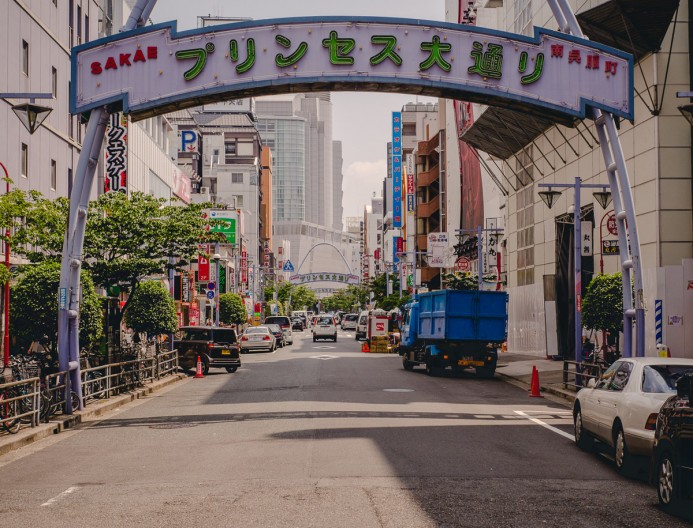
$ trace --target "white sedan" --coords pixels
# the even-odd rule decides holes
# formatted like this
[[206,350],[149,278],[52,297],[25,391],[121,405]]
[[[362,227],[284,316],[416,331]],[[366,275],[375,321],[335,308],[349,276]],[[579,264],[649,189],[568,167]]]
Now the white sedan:
[[664,402],[676,391],[676,380],[686,372],[693,372],[693,359],[648,357],[644,358],[623,358],[617,361],[597,380],[590,380],[588,386],[577,393],[573,409],[575,442],[581,449],[590,450],[595,437],[613,448],[616,466],[620,472],[628,463],[629,455],[640,455],[651,456],[653,447],[657,415]]

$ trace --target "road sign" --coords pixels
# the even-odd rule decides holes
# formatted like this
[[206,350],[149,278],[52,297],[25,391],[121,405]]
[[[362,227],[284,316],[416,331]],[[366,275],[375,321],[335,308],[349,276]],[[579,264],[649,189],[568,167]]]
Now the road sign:
[[215,290],[216,288],[215,282],[209,282],[207,285],[207,289],[210,290]]
[[206,295],[208,299],[213,299],[215,296],[215,292],[212,290],[208,290]]
[[63,309],[67,307],[67,288],[63,287],[59,289],[59,300],[60,308]]
[[615,214],[610,214],[607,220],[607,228],[609,232],[610,233],[615,236],[618,235],[617,225],[616,221]]
[[455,267],[456,271],[468,271],[470,268],[470,262],[469,258],[465,257],[461,257],[456,260]]
[[295,271],[294,268],[294,267],[290,260],[287,260],[282,269],[283,272],[291,272]]

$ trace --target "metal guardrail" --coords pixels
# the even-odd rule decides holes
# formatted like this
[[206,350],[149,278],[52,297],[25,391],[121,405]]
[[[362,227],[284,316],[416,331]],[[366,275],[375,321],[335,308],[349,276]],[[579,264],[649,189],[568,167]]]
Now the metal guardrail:
[[[172,350],[150,357],[119,362],[80,370],[83,393],[83,405],[87,406],[95,401],[110,398],[133,390],[143,385],[173,374],[178,371],[178,350]],[[66,372],[58,372],[41,378],[37,377],[0,384],[0,392],[4,397],[0,402],[4,411],[0,415],[3,421],[12,421],[18,419],[29,422],[33,428],[37,426],[42,417],[46,421],[63,410],[65,402],[65,394],[72,391],[66,390],[66,382],[69,387],[69,377]],[[0,434],[5,430],[0,426]]]
[[577,391],[583,387],[586,387],[590,379],[599,379],[604,371],[604,365],[597,363],[580,362],[572,360],[564,360],[563,373],[563,389],[570,389]]

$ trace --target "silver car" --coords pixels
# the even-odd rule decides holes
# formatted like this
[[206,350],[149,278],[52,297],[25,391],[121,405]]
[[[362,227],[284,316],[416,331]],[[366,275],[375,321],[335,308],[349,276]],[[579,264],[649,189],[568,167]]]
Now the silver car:
[[277,347],[276,340],[270,329],[265,326],[260,326],[256,327],[248,327],[240,339],[240,344],[241,354],[252,350],[264,350],[268,352],[273,352]]

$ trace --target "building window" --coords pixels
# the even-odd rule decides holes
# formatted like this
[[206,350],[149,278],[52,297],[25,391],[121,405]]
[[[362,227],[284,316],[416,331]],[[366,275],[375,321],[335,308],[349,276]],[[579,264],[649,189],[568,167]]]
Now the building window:
[[514,32],[520,34],[529,36],[531,34],[532,24],[532,0],[516,0],[515,5]]
[[51,89],[53,97],[57,97],[58,78],[57,74],[57,70],[54,66],[51,69]]
[[243,173],[232,173],[231,176],[232,179],[232,183],[238,184],[242,184],[243,182]]
[[406,136],[415,136],[416,134],[416,123],[404,123],[402,127],[402,134]]
[[237,146],[235,142],[228,142],[224,144],[225,150],[225,161],[226,163],[230,163],[232,162],[232,158],[236,156],[237,150]]
[[517,204],[517,260],[518,286],[534,284],[534,185],[530,184],[518,191],[516,196]]
[[244,204],[244,199],[243,201],[244,196],[242,195],[236,195],[235,197],[234,195],[236,206],[236,208],[242,208]]
[[68,192],[68,196],[70,196],[72,191],[73,181],[73,172],[71,168],[68,168],[67,174]]
[[29,43],[23,40],[22,43],[22,71],[27,77],[29,74]]
[[87,15],[85,15],[84,27],[85,41],[85,42],[89,42],[89,16]]
[[78,45],[82,43],[81,37],[82,35],[82,9],[80,5],[78,5],[77,8],[77,43]]
[[53,3],[56,8],[58,4],[57,5],[57,0],[52,0]]
[[52,190],[56,190],[57,186],[57,164],[55,160],[51,160],[50,172],[51,182],[51,188]]
[[28,175],[28,161],[29,157],[28,150],[28,145],[21,143],[21,176],[26,178]]

